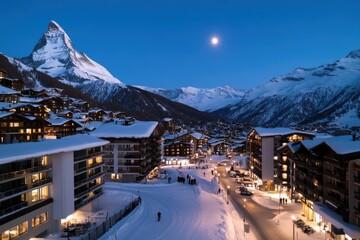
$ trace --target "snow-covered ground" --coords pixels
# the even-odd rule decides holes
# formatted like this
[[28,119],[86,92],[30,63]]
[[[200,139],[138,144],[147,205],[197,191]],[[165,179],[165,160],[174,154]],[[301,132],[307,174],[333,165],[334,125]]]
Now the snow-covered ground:
[[[171,178],[170,184],[167,178],[161,179],[153,179],[144,184],[105,183],[104,188],[105,193],[99,199],[99,211],[94,213],[76,213],[80,223],[82,218],[98,216],[105,212],[109,212],[113,209],[122,208],[139,195],[142,200],[140,205],[133,210],[130,214],[117,223],[99,239],[108,240],[129,239],[133,240],[154,239],[179,239],[214,240],[257,239],[253,231],[244,234],[242,216],[237,212],[231,203],[227,204],[225,191],[217,193],[219,186],[216,179],[211,174],[211,168],[197,168],[193,165],[185,166],[181,168],[177,165],[162,167]],[[251,199],[272,210],[279,208],[279,195],[252,190],[256,193]],[[283,210],[270,224],[287,234],[291,240],[292,230],[291,214]],[[189,174],[197,180],[197,185],[176,182],[180,171],[185,175]],[[324,239],[323,233],[318,232],[309,236],[297,231],[298,239]],[[225,158],[221,156],[212,156],[212,163],[214,164]],[[161,214],[161,220],[157,222],[157,214],[160,210]],[[300,212],[301,204],[288,203],[298,207]],[[243,161],[245,158],[238,158],[237,161]],[[300,213],[295,217],[301,217]]]

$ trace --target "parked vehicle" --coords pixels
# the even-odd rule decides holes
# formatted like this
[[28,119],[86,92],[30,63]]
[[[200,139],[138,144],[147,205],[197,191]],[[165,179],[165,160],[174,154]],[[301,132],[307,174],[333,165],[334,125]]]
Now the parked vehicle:
[[229,176],[232,177],[236,177],[237,175],[235,171],[228,171]]
[[240,191],[240,195],[249,196],[253,195],[253,193],[247,190],[243,191]]

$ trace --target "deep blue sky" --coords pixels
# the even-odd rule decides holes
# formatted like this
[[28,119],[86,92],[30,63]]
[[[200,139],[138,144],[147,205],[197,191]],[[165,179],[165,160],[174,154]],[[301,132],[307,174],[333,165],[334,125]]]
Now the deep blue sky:
[[[126,1],[120,0],[73,0],[51,1],[39,0],[29,1],[12,0],[1,2],[0,25],[0,52],[11,57],[23,57],[29,55],[40,38],[47,30],[48,23],[52,20],[56,21],[68,34],[77,50],[85,53],[91,58],[108,69],[112,74],[126,84],[165,88],[169,89],[188,86],[208,88],[227,85],[237,88],[248,89],[267,82],[273,77],[290,72],[297,67],[313,67],[332,62],[346,55],[349,51],[360,49],[360,0],[287,0],[279,1],[220,0],[216,1],[208,0],[130,0]],[[220,44],[216,47],[211,46],[210,39],[213,34],[219,36]]]

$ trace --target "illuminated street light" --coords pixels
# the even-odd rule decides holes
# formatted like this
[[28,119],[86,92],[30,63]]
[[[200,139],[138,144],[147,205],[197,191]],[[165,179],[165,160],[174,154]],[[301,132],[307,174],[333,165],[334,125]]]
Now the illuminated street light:
[[220,173],[217,174],[218,178],[218,182],[220,185]]
[[324,225],[324,239],[326,240],[326,236],[328,228],[327,225]]
[[291,217],[293,224],[293,240],[295,240],[295,220],[296,218],[293,214]]
[[229,199],[230,191],[230,187],[231,186],[227,185],[227,204],[229,204]]
[[246,199],[243,199],[244,203],[243,208],[244,206],[244,216],[243,220],[245,223],[246,219],[245,216],[246,212],[245,207],[246,209]]

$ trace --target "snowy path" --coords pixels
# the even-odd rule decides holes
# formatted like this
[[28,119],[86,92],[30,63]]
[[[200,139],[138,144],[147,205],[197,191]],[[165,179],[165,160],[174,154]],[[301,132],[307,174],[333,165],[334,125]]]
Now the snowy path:
[[[228,235],[234,235],[234,230],[226,223],[230,218],[224,209],[224,201],[214,192],[217,186],[210,182],[210,173],[205,171],[209,179],[200,176],[200,170],[183,170],[185,174],[190,173],[197,178],[198,186],[174,182],[170,184],[165,183],[151,184],[114,184],[110,183],[106,185],[106,189],[130,192],[136,195],[140,195],[142,199],[142,204],[125,218],[116,224],[110,231],[103,235],[101,239],[115,239],[155,239],[195,239],[199,240],[204,239],[230,239],[234,238]],[[156,215],[159,210],[162,214],[161,221],[157,223],[157,217]],[[176,170],[170,170],[173,181],[177,175]]]

